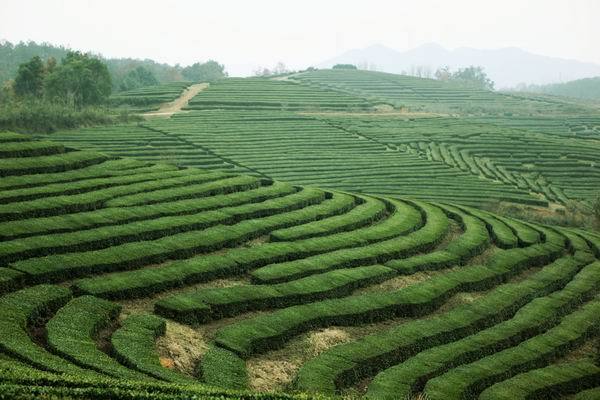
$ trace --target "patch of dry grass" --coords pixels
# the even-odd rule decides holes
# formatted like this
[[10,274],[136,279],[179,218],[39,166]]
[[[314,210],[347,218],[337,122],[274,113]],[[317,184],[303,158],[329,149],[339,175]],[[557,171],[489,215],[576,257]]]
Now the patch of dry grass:
[[157,339],[157,348],[162,365],[168,368],[170,367],[191,376],[195,375],[195,368],[198,361],[208,348],[208,340],[191,327],[173,322],[169,320],[167,323],[166,335]]

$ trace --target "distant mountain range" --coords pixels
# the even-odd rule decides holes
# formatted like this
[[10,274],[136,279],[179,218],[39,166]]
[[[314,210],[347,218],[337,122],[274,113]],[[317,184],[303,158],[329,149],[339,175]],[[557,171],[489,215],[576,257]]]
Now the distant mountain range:
[[339,63],[349,63],[386,72],[415,74],[419,71],[423,74],[433,74],[438,67],[449,66],[452,70],[472,65],[484,67],[487,74],[495,83],[497,88],[508,88],[515,87],[520,84],[544,84],[569,81],[583,78],[600,76],[600,65],[572,60],[537,55],[515,47],[511,47],[496,49],[478,49],[463,47],[452,50],[448,50],[437,44],[431,43],[422,45],[407,51],[399,51],[380,45],[375,45],[360,49],[350,50],[336,57],[323,62],[317,66],[324,68],[330,67]]

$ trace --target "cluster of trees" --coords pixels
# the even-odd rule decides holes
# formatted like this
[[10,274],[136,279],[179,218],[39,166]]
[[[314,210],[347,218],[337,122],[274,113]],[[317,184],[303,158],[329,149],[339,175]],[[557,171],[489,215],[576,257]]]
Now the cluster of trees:
[[456,72],[451,72],[449,66],[439,68],[435,73],[435,78],[444,81],[452,81],[460,83],[464,85],[481,89],[490,90],[494,90],[494,83],[487,75],[482,66],[472,66],[464,68],[459,68]]
[[220,64],[214,60],[210,60],[203,63],[198,62],[182,69],[181,72],[184,78],[189,81],[212,82],[219,79],[223,78],[227,76],[224,65]]
[[108,113],[105,106],[112,90],[111,77],[106,65],[99,59],[90,55],[77,52],[68,52],[59,64],[53,56],[44,61],[38,56],[34,56],[28,61],[22,63],[18,66],[15,78],[5,82],[0,93],[0,130],[24,132],[46,133],[61,129],[90,125],[111,123],[119,121],[124,122],[135,118],[127,114],[115,115]]
[[337,64],[333,66],[332,69],[337,69],[352,70],[356,70],[358,69],[356,65],[350,64]]
[[253,71],[253,75],[261,77],[274,76],[288,74],[293,72],[282,62],[278,62],[275,66],[271,68],[261,67],[258,68]]
[[100,60],[87,54],[76,52],[69,52],[58,64],[54,58],[50,58],[44,63],[39,56],[35,56],[29,61],[19,65],[16,76],[13,81],[5,85],[5,90],[9,92],[9,96],[13,95],[19,100],[45,100],[55,103],[61,103],[79,108],[88,105],[97,105],[106,102],[112,91],[111,78],[106,65]]
[[153,73],[147,69],[141,66],[139,66],[134,69],[128,72],[123,78],[119,85],[119,90],[124,91],[135,89],[140,87],[156,85],[159,83]]
[[[224,66],[212,60],[204,63],[196,63],[188,67],[175,66],[159,63],[152,60],[142,60],[126,58],[109,59],[97,55],[93,56],[100,60],[107,66],[111,79],[113,92],[127,90],[159,83],[188,80],[197,81],[212,81],[226,76]],[[55,46],[47,43],[23,42],[15,44],[5,41],[0,41],[0,86],[9,80],[14,78],[18,71],[19,65],[30,61],[34,56],[38,56],[43,62],[50,59],[60,60],[66,57],[71,50],[61,46]]]

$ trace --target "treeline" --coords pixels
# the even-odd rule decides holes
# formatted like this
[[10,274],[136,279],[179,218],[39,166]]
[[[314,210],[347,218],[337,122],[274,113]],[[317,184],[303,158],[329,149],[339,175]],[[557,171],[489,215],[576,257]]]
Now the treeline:
[[71,128],[86,125],[110,123],[119,120],[126,120],[130,117],[126,115],[116,117],[111,115],[106,105],[112,90],[111,77],[106,66],[101,60],[90,55],[77,52],[68,52],[60,62],[50,56],[45,62],[38,56],[33,56],[30,60],[19,65],[14,79],[5,82],[0,93],[0,130],[27,132],[51,132],[58,129]]
[[[198,62],[188,67],[174,66],[157,62],[147,59],[143,60],[127,58],[113,59],[104,58],[98,55],[93,55],[105,64],[111,77],[112,92],[128,90],[160,83],[178,81],[211,81],[226,76],[224,66],[212,60],[202,63]],[[72,50],[67,48],[46,43],[22,42],[15,44],[6,41],[0,43],[0,85],[16,76],[20,64],[26,63],[36,55],[44,62],[50,59],[61,60]]]
[[176,81],[213,81],[226,76],[224,66],[212,60],[204,63],[196,63],[185,68],[156,63],[151,60],[140,60],[124,59],[108,60],[90,53],[86,54],[47,44],[38,44],[31,42],[14,45],[4,41],[0,46],[0,131],[5,130],[21,132],[50,132],[60,129],[89,125],[110,123],[140,118],[123,112],[117,112],[109,108],[109,100],[111,93]]
[[563,96],[591,100],[600,100],[600,77],[593,77],[561,83],[542,85],[519,85],[515,90]]

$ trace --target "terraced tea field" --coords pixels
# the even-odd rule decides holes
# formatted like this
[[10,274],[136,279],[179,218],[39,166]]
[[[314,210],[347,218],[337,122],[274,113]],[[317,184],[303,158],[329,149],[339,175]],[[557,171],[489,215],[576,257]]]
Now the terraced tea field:
[[151,86],[143,87],[114,94],[110,99],[111,104],[117,106],[121,106],[130,110],[139,112],[155,110],[162,104],[177,99],[182,93],[182,92],[192,84],[191,82],[172,82]]
[[[229,170],[304,185],[314,185],[330,189],[454,202],[479,207],[502,203],[554,207],[576,201],[585,206],[597,195],[600,184],[600,111],[561,99],[532,98],[458,87],[450,83],[375,72],[323,70],[292,75],[283,80],[260,78],[228,78],[212,84],[189,101],[188,110],[169,119],[151,119],[138,125],[94,128],[52,134],[51,139],[77,148],[103,151],[116,156],[130,156],[149,161],[165,161],[176,165]],[[380,107],[387,104],[397,108],[382,112]]]
[[265,78],[231,78],[218,81],[192,99],[187,108],[194,110],[227,109],[226,110],[248,109],[259,110],[286,110],[290,111],[307,110],[368,110],[373,107],[369,102],[361,98],[343,93],[339,91],[318,88],[314,89],[307,85],[301,85],[291,80],[277,80]]
[[[600,398],[600,235],[591,232],[526,223],[448,201],[425,201],[403,196],[370,195],[294,184],[268,178],[275,174],[261,172],[240,136],[228,144],[245,163],[225,171],[187,168],[70,149],[51,141],[34,141],[18,134],[0,134],[0,398],[246,399],[323,399],[343,393],[347,398],[400,399],[422,393],[430,399],[524,399],[569,396],[576,400]],[[318,118],[296,116],[318,149],[335,148],[361,160],[350,144],[359,143],[383,161],[382,138],[352,137],[347,128],[334,127],[347,121],[324,122]],[[417,163],[427,163],[427,149],[407,143],[392,143],[403,151],[385,150]],[[185,132],[185,122],[219,115],[213,111],[187,114],[170,120],[178,132]],[[238,114],[248,126],[267,117],[256,111]],[[195,134],[181,134],[181,142],[196,148]],[[460,170],[443,161],[432,161],[442,171]],[[275,154],[276,135],[261,144]],[[219,159],[216,129],[210,151]],[[467,172],[452,179],[478,180]],[[290,113],[278,123],[296,123]],[[296,152],[309,140],[299,136]],[[178,135],[161,133],[151,141]],[[105,129],[107,144],[115,133]],[[148,128],[137,128],[141,140]],[[246,167],[253,175],[236,173]]]
[[[567,114],[579,113],[583,110],[590,111],[590,106],[580,102],[563,98],[539,95],[525,95],[510,93],[501,93],[466,87],[457,83],[387,73],[346,70],[321,70],[294,74],[294,79],[314,87],[324,88],[330,90],[338,90],[367,99],[372,102],[389,104],[397,108],[406,108],[413,111],[424,111],[457,114],[492,114],[504,116],[522,115]],[[597,106],[594,111],[599,111]]]

